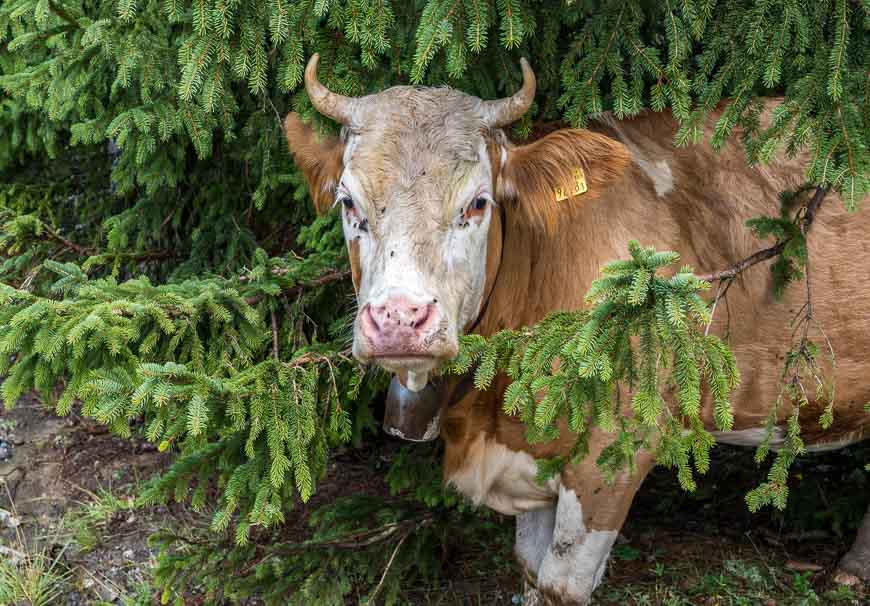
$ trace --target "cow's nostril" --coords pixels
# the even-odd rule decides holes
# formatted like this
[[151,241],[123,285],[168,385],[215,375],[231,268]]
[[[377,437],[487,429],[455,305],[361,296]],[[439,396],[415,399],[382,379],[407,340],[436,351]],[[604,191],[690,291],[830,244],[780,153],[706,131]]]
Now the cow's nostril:
[[[428,306],[423,309],[418,318],[410,324],[415,328],[415,329],[421,327],[428,319],[431,312],[430,308]],[[419,308],[414,308],[414,313],[416,314]]]
[[371,333],[371,332],[378,333],[382,329],[378,319],[379,310],[369,306],[364,310],[363,321],[363,331]]

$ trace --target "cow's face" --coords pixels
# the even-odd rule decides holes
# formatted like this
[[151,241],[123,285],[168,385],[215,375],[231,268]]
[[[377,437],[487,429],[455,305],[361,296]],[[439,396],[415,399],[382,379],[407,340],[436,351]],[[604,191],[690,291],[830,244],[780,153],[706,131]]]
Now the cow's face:
[[534,75],[524,61],[524,87],[514,97],[497,101],[484,101],[449,88],[396,87],[362,98],[345,98],[327,91],[316,79],[317,59],[315,55],[306,70],[306,85],[315,108],[345,124],[340,138],[319,141],[294,113],[288,116],[284,126],[292,153],[305,173],[319,211],[334,207],[341,213],[358,301],[353,344],[354,356],[364,361],[373,361],[400,375],[412,391],[425,387],[430,371],[457,354],[459,335],[477,320],[487,294],[490,229],[505,218],[497,206],[527,204],[517,218],[545,224],[558,197],[556,189],[570,191],[578,186],[577,170],[595,188],[622,168],[624,157],[617,158],[611,167],[589,175],[589,168],[614,151],[624,154],[618,143],[586,131],[562,130],[526,147],[509,146],[500,127],[518,118],[529,106],[534,96]]
[[494,209],[493,172],[483,125],[472,110],[474,99],[449,89],[437,89],[425,95],[412,88],[393,88],[379,95],[370,119],[359,128],[345,129],[343,167],[335,192],[354,269],[359,306],[354,329],[354,355],[363,360],[373,360],[389,370],[407,372],[409,385],[425,385],[427,374],[440,362],[457,354],[459,332],[475,318],[483,300],[488,232]]

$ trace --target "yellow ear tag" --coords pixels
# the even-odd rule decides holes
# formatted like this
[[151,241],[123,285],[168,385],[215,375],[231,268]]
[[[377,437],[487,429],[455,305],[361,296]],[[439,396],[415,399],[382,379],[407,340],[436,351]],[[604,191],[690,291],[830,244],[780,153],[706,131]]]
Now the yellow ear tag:
[[588,190],[588,185],[582,168],[576,167],[573,172],[574,180],[574,186],[569,195],[564,188],[558,187],[554,190],[556,202],[560,202],[565,200],[569,197],[577,196],[587,192]]

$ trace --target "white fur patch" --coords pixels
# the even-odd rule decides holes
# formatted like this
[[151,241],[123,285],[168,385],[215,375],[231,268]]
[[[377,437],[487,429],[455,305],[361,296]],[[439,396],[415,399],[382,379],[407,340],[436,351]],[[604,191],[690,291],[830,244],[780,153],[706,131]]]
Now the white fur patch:
[[519,514],[516,519],[515,553],[521,564],[536,575],[543,561],[552,542],[556,516],[556,506],[527,512]]
[[529,454],[512,450],[480,434],[471,445],[464,466],[446,481],[469,498],[477,505],[483,504],[503,514],[513,515],[550,506],[559,490],[560,481],[558,477],[551,478],[543,487],[536,482],[537,463]]
[[[740,446],[755,447],[761,444],[765,439],[767,432],[766,428],[759,427],[742,430],[725,432],[711,432],[717,442]],[[821,453],[839,450],[862,440],[864,436],[857,432],[835,441],[806,444],[806,451],[810,453]],[[770,442],[771,449],[775,451],[782,446],[785,439],[785,431],[780,427],[775,427]]]
[[588,530],[585,525],[582,508],[574,490],[568,490],[560,486],[559,496],[552,538],[548,549],[537,571],[537,587],[547,593],[558,597],[566,604],[587,604],[593,591],[600,583],[603,577],[610,552],[618,534],[618,530]]
[[[732,445],[754,447],[760,445],[766,437],[767,433],[767,429],[762,427],[734,431],[716,432],[711,432],[716,442]],[[771,446],[774,450],[783,444],[785,436],[784,431],[779,427],[775,427],[770,442]]]
[[631,152],[633,162],[650,178],[658,197],[664,197],[675,189],[675,180],[669,164],[663,160],[653,160],[634,142],[629,139],[621,128],[619,123],[610,113],[596,114],[595,119],[607,125],[615,131],[619,139]]
[[662,160],[654,161],[650,161],[641,156],[637,156],[635,161],[638,166],[651,180],[657,195],[662,198],[674,190],[674,178],[670,167],[666,161]]

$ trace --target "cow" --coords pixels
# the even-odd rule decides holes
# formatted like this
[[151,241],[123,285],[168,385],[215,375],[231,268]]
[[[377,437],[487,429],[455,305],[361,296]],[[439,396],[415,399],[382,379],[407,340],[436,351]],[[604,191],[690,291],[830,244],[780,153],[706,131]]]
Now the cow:
[[[583,308],[585,294],[605,263],[627,256],[627,242],[632,239],[661,250],[676,250],[699,274],[727,267],[759,249],[759,242],[745,226],[746,219],[778,211],[778,193],[802,185],[806,157],[779,157],[764,166],[749,166],[738,138],[733,136],[717,154],[706,143],[680,149],[673,142],[678,123],[670,114],[648,112],[619,122],[604,114],[588,129],[561,128],[524,145],[513,144],[503,129],[526,113],[535,97],[536,79],[527,61],[521,60],[523,87],[509,98],[485,101],[449,87],[396,86],[368,96],[346,97],[331,91],[317,79],[319,56],[314,54],[305,71],[305,87],[315,110],[343,125],[339,137],[321,137],[294,112],[284,119],[285,135],[294,160],[304,174],[318,212],[340,211],[358,304],[353,330],[353,354],[361,361],[379,365],[395,375],[387,412],[391,433],[420,441],[440,434],[445,443],[444,480],[477,503],[517,518],[515,553],[528,580],[548,602],[586,605],[604,573],[608,556],[638,488],[655,461],[653,452],[639,451],[634,468],[607,482],[594,461],[613,437],[598,428],[591,433],[589,455],[543,484],[536,482],[536,459],[566,454],[575,438],[565,428],[554,442],[529,444],[523,423],[502,411],[501,401],[508,379],[499,375],[490,390],[478,391],[460,379],[433,392],[433,372],[457,355],[459,335],[470,332],[488,336],[502,329],[533,325],[550,312]],[[809,451],[831,450],[866,438],[870,419],[863,406],[870,400],[870,275],[870,214],[849,214],[833,198],[821,207],[807,238],[812,263],[813,317],[825,330],[837,356],[830,371],[837,393],[833,425],[823,432],[816,421],[825,402],[809,402],[805,438]],[[789,288],[780,301],[773,296],[771,272],[757,264],[734,281],[727,296],[728,313],[715,313],[711,330],[727,337],[743,378],[733,395],[734,429],[713,434],[722,443],[756,445],[765,437],[764,424],[779,392],[783,358],[791,343],[789,320],[804,304],[804,288]],[[840,571],[856,579],[870,579],[870,512],[851,551],[840,562]],[[708,430],[714,431],[712,405],[705,401],[702,414]],[[777,100],[765,100],[762,120],[768,120]],[[705,127],[708,140],[720,107]],[[783,438],[783,427],[774,428],[773,443]]]

